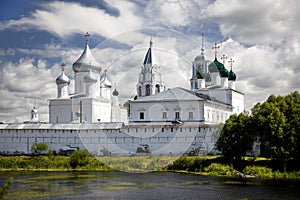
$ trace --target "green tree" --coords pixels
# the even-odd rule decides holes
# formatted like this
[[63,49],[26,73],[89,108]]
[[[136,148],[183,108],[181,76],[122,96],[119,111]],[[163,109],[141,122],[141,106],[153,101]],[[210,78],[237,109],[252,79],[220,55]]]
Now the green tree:
[[254,139],[253,135],[252,135],[250,130],[249,127],[250,120],[248,115],[244,113],[242,113],[238,115],[235,114],[230,117],[226,122],[221,132],[221,134],[216,144],[217,149],[220,150],[225,158],[232,161],[235,160],[237,161],[242,159],[240,158],[245,155],[247,151],[248,151],[252,150]]
[[48,145],[45,143],[36,143],[38,144],[33,144],[31,148],[32,152],[35,154],[42,154],[40,153],[44,152],[48,151]]
[[288,159],[290,150],[289,139],[289,132],[286,130],[287,126],[286,119],[284,115],[280,110],[276,102],[269,103],[269,100],[260,105],[260,108],[253,112],[253,121],[255,125],[256,133],[261,143],[261,155],[267,157],[273,158],[277,160],[285,161]]
[[87,165],[89,162],[89,158],[90,156],[88,151],[86,150],[79,150],[81,149],[74,151],[70,157],[69,163],[70,161],[70,166],[74,169],[78,167],[82,167]]
[[289,140],[288,138],[290,149],[290,157],[291,159],[300,160],[300,94],[296,91],[285,97],[284,98],[284,99],[279,102],[280,106],[280,107],[286,118],[287,124],[287,128],[286,130],[288,134]]

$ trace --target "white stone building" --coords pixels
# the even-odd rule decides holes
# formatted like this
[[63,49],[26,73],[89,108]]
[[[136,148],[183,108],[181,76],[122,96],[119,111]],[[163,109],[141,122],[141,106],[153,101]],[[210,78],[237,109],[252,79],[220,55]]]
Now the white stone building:
[[[127,116],[123,113],[127,110],[123,108],[118,104],[117,106],[111,99],[112,93],[111,89],[112,85],[108,79],[107,70],[101,73],[102,69],[90,50],[88,43],[89,34],[87,32],[86,37],[86,42],[84,51],[73,65],[75,88],[75,93],[71,94],[69,92],[70,79],[64,74],[64,67],[63,65],[61,75],[58,76],[56,80],[57,88],[57,98],[49,100],[49,123],[90,123],[126,121]],[[118,95],[114,95],[114,101],[116,101]]]
[[150,46],[144,60],[143,66],[140,73],[137,88],[137,100],[131,101],[130,114],[130,122],[147,124],[159,122],[186,123],[215,124],[223,123],[228,119],[231,114],[236,113],[238,114],[244,111],[244,94],[235,90],[235,84],[236,76],[232,69],[229,72],[224,65],[217,60],[217,52],[215,52],[215,60],[208,65],[208,61],[204,57],[204,50],[202,46],[200,55],[195,58],[192,67],[191,89],[177,88],[172,88],[165,90],[161,75],[155,69],[160,65],[154,55],[152,48],[152,42],[150,42]]

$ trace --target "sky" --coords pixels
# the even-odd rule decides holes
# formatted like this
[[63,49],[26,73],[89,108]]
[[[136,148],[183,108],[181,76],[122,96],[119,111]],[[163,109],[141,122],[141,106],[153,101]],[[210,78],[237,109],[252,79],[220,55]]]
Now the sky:
[[[30,119],[30,112],[34,105],[38,108],[41,121],[48,122],[48,99],[57,98],[57,87],[54,80],[61,74],[61,64],[66,63],[65,70],[66,75],[73,79],[72,65],[82,53],[85,43],[84,33],[90,32],[89,45],[95,57],[103,69],[107,69],[109,78],[119,91],[121,102],[134,97],[139,72],[151,38],[153,42],[153,50],[162,66],[162,71],[167,87],[183,87],[189,89],[189,80],[191,76],[191,65],[195,57],[201,53],[202,33],[204,37],[205,59],[214,60],[214,54],[212,48],[215,42],[219,42],[218,57],[219,61],[222,55],[226,55],[228,59],[225,63],[225,68],[230,69],[229,58],[234,59],[233,70],[237,75],[236,89],[245,93],[245,104],[246,110],[250,110],[257,102],[265,101],[270,94],[279,95],[285,95],[300,89],[300,13],[297,8],[298,0],[154,0],[150,1],[134,0],[130,1],[108,0],[74,0],[58,1],[34,0],[0,0],[0,122],[22,122]],[[73,92],[74,81],[70,81],[70,92]]]

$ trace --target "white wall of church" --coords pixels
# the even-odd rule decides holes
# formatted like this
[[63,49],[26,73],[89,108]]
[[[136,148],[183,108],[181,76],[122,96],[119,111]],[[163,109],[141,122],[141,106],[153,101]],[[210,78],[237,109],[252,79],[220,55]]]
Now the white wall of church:
[[205,123],[212,124],[216,124],[223,123],[229,118],[232,113],[232,108],[229,106],[224,106],[220,107],[219,105],[212,103],[206,103],[204,109],[204,115]]
[[233,91],[232,94],[232,99],[233,113],[237,113],[238,114],[245,111],[244,102],[244,94],[242,94],[238,92]]
[[203,102],[199,101],[168,101],[164,102],[156,102],[158,103],[152,102],[148,103],[146,102],[140,103],[142,102],[131,104],[130,115],[130,121],[138,121],[142,122],[151,121],[172,121],[176,120],[187,121],[203,121]]
[[52,123],[70,123],[72,118],[72,106],[69,102],[71,101],[68,99],[58,99],[60,100],[51,101],[49,107],[49,122]]
[[93,125],[93,126],[88,125],[84,128],[85,125],[76,126],[71,129],[67,124],[57,125],[52,128],[48,126],[38,125],[44,128],[37,129],[33,128],[29,129],[22,129],[22,124],[15,124],[16,129],[4,129],[0,128],[0,152],[4,154],[32,153],[31,150],[32,145],[38,143],[46,143],[50,149],[54,150],[58,153],[60,149],[67,145],[71,147],[82,149],[88,149],[93,155],[103,155],[101,151],[105,147],[114,155],[123,155],[120,149],[124,149],[124,155],[136,154],[136,151],[140,144],[148,144],[152,155],[181,155],[194,149],[199,149],[205,151],[206,153],[212,151],[214,143],[213,144],[211,137],[211,133],[215,130],[215,126],[200,126],[196,124],[193,126],[176,125],[144,126],[134,125],[124,126],[121,128],[110,129],[96,128],[97,126]]

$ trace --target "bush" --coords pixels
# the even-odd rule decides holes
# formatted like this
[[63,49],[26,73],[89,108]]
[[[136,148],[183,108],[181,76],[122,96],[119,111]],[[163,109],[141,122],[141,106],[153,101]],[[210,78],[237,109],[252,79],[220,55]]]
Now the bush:
[[88,165],[89,161],[89,156],[90,158],[89,152],[86,150],[78,150],[74,151],[70,157],[70,158],[69,162],[71,167],[74,169],[78,167],[83,167],[87,165]]
[[228,175],[226,176],[231,175],[229,176],[236,174],[236,170],[234,170],[231,166],[219,164],[218,163],[214,163],[209,166],[205,168],[205,171],[209,173],[209,175],[217,176],[224,175]]
[[33,144],[31,148],[32,152],[35,154],[40,154],[47,151],[48,149],[48,145],[45,143],[36,143],[38,144]]
[[258,166],[246,166],[243,171],[244,174],[257,174],[262,177],[272,178],[271,177],[273,176],[272,169],[270,168]]

